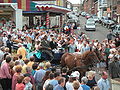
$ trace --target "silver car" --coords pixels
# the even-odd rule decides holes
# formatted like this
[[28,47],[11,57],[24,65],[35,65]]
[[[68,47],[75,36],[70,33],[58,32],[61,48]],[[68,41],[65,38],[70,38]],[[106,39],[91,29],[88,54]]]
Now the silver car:
[[116,33],[120,34],[120,25],[116,25],[114,30],[113,31],[114,34],[116,34]]
[[95,21],[89,20],[88,19],[85,25],[85,29],[86,31],[90,30],[94,30],[95,32],[96,28]]

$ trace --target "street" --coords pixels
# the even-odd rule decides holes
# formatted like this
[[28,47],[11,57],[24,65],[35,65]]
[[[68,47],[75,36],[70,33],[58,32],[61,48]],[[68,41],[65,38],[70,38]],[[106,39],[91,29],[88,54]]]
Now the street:
[[100,42],[105,39],[109,30],[109,29],[97,23],[96,24],[96,28],[97,26],[96,31],[86,31],[84,30],[84,26],[86,21],[86,18],[81,16],[79,18],[80,20],[81,32],[85,32],[88,36],[91,40],[96,39],[98,39]]

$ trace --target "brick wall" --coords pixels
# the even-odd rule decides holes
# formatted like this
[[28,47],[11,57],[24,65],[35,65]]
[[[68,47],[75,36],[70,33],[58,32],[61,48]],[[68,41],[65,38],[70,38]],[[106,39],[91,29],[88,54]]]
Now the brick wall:
[[84,2],[84,10],[85,12],[90,13],[90,8],[91,2],[90,1],[92,0],[88,0]]

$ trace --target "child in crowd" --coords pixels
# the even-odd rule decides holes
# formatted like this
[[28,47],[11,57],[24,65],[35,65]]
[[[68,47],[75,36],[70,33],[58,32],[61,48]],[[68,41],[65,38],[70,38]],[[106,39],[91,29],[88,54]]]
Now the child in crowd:
[[24,90],[25,84],[24,86],[23,81],[24,77],[23,76],[19,76],[17,80],[16,89],[14,90]]
[[29,82],[31,81],[30,77],[25,77],[24,80],[25,86],[24,90],[32,90],[32,86],[34,86]]

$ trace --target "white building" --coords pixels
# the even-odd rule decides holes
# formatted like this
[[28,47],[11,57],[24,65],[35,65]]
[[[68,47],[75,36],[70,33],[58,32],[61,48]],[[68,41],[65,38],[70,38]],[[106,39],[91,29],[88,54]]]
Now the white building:
[[106,11],[105,10],[107,7],[107,0],[98,0],[98,17],[101,18],[102,16],[106,16]]

